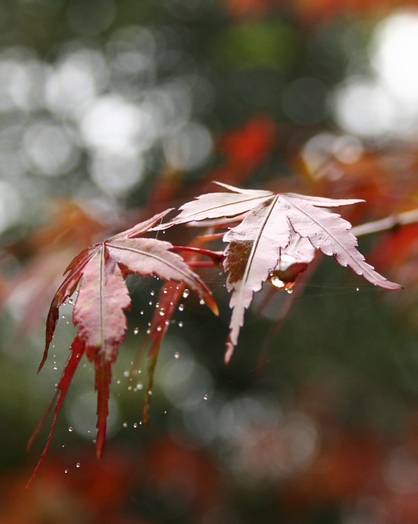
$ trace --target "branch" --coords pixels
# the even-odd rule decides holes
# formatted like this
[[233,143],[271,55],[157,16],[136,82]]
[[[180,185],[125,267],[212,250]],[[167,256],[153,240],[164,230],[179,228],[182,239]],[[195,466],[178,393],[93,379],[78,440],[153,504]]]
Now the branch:
[[373,234],[396,229],[397,227],[418,222],[418,209],[415,209],[398,214],[391,215],[386,218],[356,226],[351,229],[351,232],[357,237],[369,234]]

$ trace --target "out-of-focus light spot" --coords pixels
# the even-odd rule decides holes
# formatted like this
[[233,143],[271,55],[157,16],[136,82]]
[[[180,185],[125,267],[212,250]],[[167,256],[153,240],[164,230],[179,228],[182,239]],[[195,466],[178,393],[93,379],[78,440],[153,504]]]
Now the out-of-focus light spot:
[[[69,400],[66,406],[66,414],[68,422],[75,432],[85,438],[92,440],[96,435],[96,430],[97,396],[93,391],[80,394]],[[107,437],[110,438],[117,432],[120,426],[120,413],[117,401],[110,395],[109,404],[109,415],[107,419]]]
[[416,451],[405,446],[393,450],[384,465],[383,471],[384,477],[390,489],[398,493],[407,493],[418,492],[418,457]]
[[199,442],[204,445],[207,445],[213,441],[218,435],[218,414],[219,402],[213,401],[213,399],[208,403],[198,403],[184,411],[183,412],[183,418],[184,426],[193,437]]
[[345,135],[336,137],[332,145],[332,150],[335,157],[341,162],[347,164],[355,163],[360,159],[364,152],[363,146],[359,139],[353,136],[349,135]]
[[153,116],[158,133],[161,135],[176,131],[187,122],[190,115],[191,107],[191,97],[189,85],[185,82],[178,81],[170,83],[161,88],[155,88],[145,97],[143,107],[149,111]]
[[82,49],[71,53],[64,57],[56,68],[51,70],[45,86],[45,95],[47,107],[54,112],[65,115],[68,113],[80,114],[89,102],[95,98],[107,84],[109,77],[109,72],[102,54],[98,51],[86,49]]
[[418,63],[417,59],[418,51],[418,11],[409,11],[394,14],[383,20],[376,28],[371,47],[371,56],[372,62],[380,81],[386,85],[396,96],[418,105]]
[[112,34],[107,45],[108,52],[111,56],[113,51],[125,51],[140,52],[142,55],[150,57],[154,56],[157,47],[155,31],[153,32],[148,28],[135,25],[129,25],[115,30]]
[[336,119],[340,126],[348,132],[364,138],[382,137],[388,134],[396,117],[396,108],[390,95],[386,89],[380,85],[363,79],[353,78],[348,81],[344,86],[340,87],[334,95],[333,105],[334,105]]
[[114,0],[73,0],[69,5],[67,11],[67,19],[70,26],[74,32],[82,35],[91,36],[99,34],[109,28],[113,21],[116,13],[116,8]]
[[307,467],[315,455],[318,448],[318,433],[315,422],[308,416],[300,412],[293,411],[283,415],[280,409],[266,397],[246,397],[230,402],[223,406],[218,422],[218,431],[227,448],[226,459],[231,469],[244,484],[250,484],[262,480],[273,480],[291,475]]
[[284,92],[282,100],[283,109],[290,119],[299,124],[310,124],[317,123],[323,120],[324,116],[325,101],[327,96],[328,90],[324,83],[317,79],[308,77],[304,77],[296,80],[290,83]]
[[5,179],[14,177],[15,178],[23,174],[24,170],[22,163],[22,158],[20,146],[24,132],[24,126],[16,122],[14,124],[0,128],[0,173]]
[[418,11],[406,10],[391,14],[376,26],[369,50],[371,69],[369,77],[351,75],[344,84],[337,87],[330,99],[337,123],[349,133],[368,139],[415,139],[418,132],[418,64],[416,58],[418,51]]
[[93,180],[97,186],[101,188],[104,192],[117,196],[122,195],[133,187],[141,180],[144,170],[144,162],[142,157],[138,154],[134,152],[121,154],[115,154],[104,151],[101,151],[93,154],[90,171]]
[[166,160],[169,166],[174,169],[187,170],[194,169],[201,166],[212,152],[213,146],[211,135],[206,127],[196,122],[192,122],[187,124],[177,133],[166,137],[163,144]]
[[276,424],[281,416],[281,410],[276,404],[272,404],[271,400],[264,396],[248,396],[235,399],[225,404],[220,414],[219,425],[219,432],[221,436],[227,440],[231,438],[234,439],[247,429],[251,425],[261,425],[265,423]]
[[23,141],[24,154],[28,161],[29,167],[39,174],[46,175],[57,175],[65,173],[75,166],[79,159],[79,152],[75,145],[69,132],[64,126],[48,122],[40,122],[38,121],[30,126],[25,133]]
[[99,149],[105,149],[110,152],[118,154],[131,153],[136,150],[145,149],[151,146],[154,139],[154,125],[150,114],[138,106],[130,103],[120,97],[109,95],[97,99],[86,111],[81,120],[81,132],[86,143],[91,147]]
[[22,200],[16,189],[9,183],[5,181],[0,181],[0,232],[2,232],[19,221],[22,208]]
[[165,394],[170,402],[175,406],[184,409],[188,409],[197,404],[204,402],[203,398],[205,394],[211,395],[213,391],[213,381],[212,377],[205,367],[197,363],[191,358],[185,356],[175,362],[166,370],[162,384]]
[[17,109],[29,110],[37,106],[38,102],[39,90],[37,83],[38,78],[42,76],[43,73],[41,64],[34,60],[26,62],[5,58],[0,60],[0,111],[7,111]]
[[307,169],[312,177],[318,179],[325,175],[329,178],[335,179],[339,178],[342,174],[341,170],[336,169],[332,170],[328,169],[321,169],[327,166],[329,167],[329,163],[333,158],[342,163],[348,164],[356,162],[360,159],[364,151],[363,145],[358,138],[350,135],[338,135],[331,133],[319,133],[308,140],[302,149],[301,154]]

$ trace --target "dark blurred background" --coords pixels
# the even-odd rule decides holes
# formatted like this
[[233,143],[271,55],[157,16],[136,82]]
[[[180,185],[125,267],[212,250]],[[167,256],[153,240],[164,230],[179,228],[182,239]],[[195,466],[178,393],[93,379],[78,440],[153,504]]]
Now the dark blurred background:
[[42,356],[45,314],[65,267],[81,249],[150,215],[212,189],[211,179],[245,187],[368,200],[347,216],[356,225],[415,208],[418,194],[418,7],[414,1],[326,0],[0,0],[0,230],[2,247],[0,263],[0,524],[274,524],[416,524],[418,520],[418,382],[417,309],[418,229],[413,225],[381,235],[360,238],[360,247],[377,269],[406,287],[401,293],[382,293],[331,260],[322,260],[314,272],[289,295],[278,291],[266,308],[261,297],[248,313],[232,363],[226,368],[222,356],[229,323],[228,301],[219,272],[203,273],[220,303],[221,315],[216,319],[191,295],[185,296],[161,350],[152,398],[150,428],[142,424],[143,379],[128,387],[127,376],[155,303],[159,284],[151,279],[128,279],[134,302],[129,318],[129,331],[113,376],[108,444],[104,458],[97,462],[94,449],[96,407],[92,369],[87,360],[78,372],[68,395],[46,463],[28,490],[24,490],[48,436],[46,427],[29,454],[25,446],[50,400],[65,363],[74,331],[71,325],[71,304],[65,305],[47,364],[39,375],[35,374]]

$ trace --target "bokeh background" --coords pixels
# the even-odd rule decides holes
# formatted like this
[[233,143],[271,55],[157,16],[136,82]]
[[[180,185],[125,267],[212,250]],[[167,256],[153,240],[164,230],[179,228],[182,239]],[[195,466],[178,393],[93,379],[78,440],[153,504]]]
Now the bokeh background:
[[[229,319],[228,302],[220,272],[203,273],[220,303],[221,315],[216,319],[187,292],[162,347],[152,399],[150,428],[142,424],[143,380],[131,387],[126,379],[155,304],[159,283],[150,279],[128,279],[135,302],[129,316],[129,331],[113,376],[108,446],[101,462],[95,458],[95,395],[91,365],[86,360],[73,382],[44,467],[26,492],[25,487],[46,441],[47,427],[28,454],[26,444],[50,400],[65,363],[73,334],[70,303],[64,306],[48,362],[37,376],[43,349],[43,325],[48,306],[66,265],[81,249],[158,212],[211,189],[212,180],[248,187],[366,200],[347,216],[356,225],[416,208],[418,191],[418,5],[414,1],[390,0],[0,0],[0,299],[0,523],[11,524],[274,524],[416,524],[418,520],[418,379],[417,310],[418,228],[413,224],[384,234],[361,237],[360,246],[377,269],[406,288],[400,293],[382,293],[330,260],[323,260],[292,295],[277,291],[268,306],[260,298],[249,312],[234,358],[227,368],[222,360]],[[190,236],[184,230],[176,240],[185,243]]]

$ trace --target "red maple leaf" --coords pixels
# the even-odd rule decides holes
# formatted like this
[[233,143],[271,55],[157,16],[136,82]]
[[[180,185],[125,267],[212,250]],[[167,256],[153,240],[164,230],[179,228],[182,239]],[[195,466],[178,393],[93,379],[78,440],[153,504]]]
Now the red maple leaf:
[[152,218],[81,252],[70,264],[66,272],[67,276],[59,288],[52,302],[47,319],[46,344],[43,358],[39,368],[41,369],[47,357],[48,351],[58,319],[60,306],[78,291],[73,310],[73,322],[78,328],[78,332],[70,348],[71,352],[52,401],[29,443],[29,447],[55,402],[54,418],[46,446],[33,476],[35,476],[48,450],[62,404],[73,376],[84,353],[94,365],[98,408],[96,450],[98,457],[102,455],[106,437],[106,425],[108,413],[109,389],[111,378],[111,366],[116,360],[120,344],[124,341],[127,327],[127,323],[124,311],[130,308],[131,300],[124,278],[129,274],[137,274],[145,277],[154,276],[166,281],[183,283],[196,292],[213,311],[217,314],[217,305],[208,288],[179,255],[171,251],[173,247],[170,243],[152,238],[136,238],[145,233],[164,217],[170,209],[156,215]]
[[[232,310],[229,335],[226,348],[225,361],[229,362],[238,340],[239,332],[243,324],[245,310],[250,306],[254,293],[260,291],[266,280],[277,275],[276,270],[289,270],[291,264],[286,263],[286,259],[293,258],[296,263],[304,265],[303,270],[313,259],[315,250],[319,250],[326,255],[333,256],[340,265],[350,268],[376,286],[392,290],[401,288],[398,284],[389,281],[374,270],[372,266],[365,262],[364,256],[357,250],[357,238],[350,232],[351,224],[339,215],[331,212],[327,208],[343,206],[363,202],[357,199],[332,199],[299,195],[290,193],[276,194],[269,191],[251,190],[243,190],[222,184],[225,188],[230,189],[231,193],[211,193],[199,196],[196,200],[187,203],[180,208],[181,213],[168,224],[175,224],[235,217],[239,223],[224,235],[223,240],[229,244],[224,253],[224,269],[228,272],[227,289],[231,293],[230,306]],[[313,249],[309,250],[305,239],[308,240]]]

